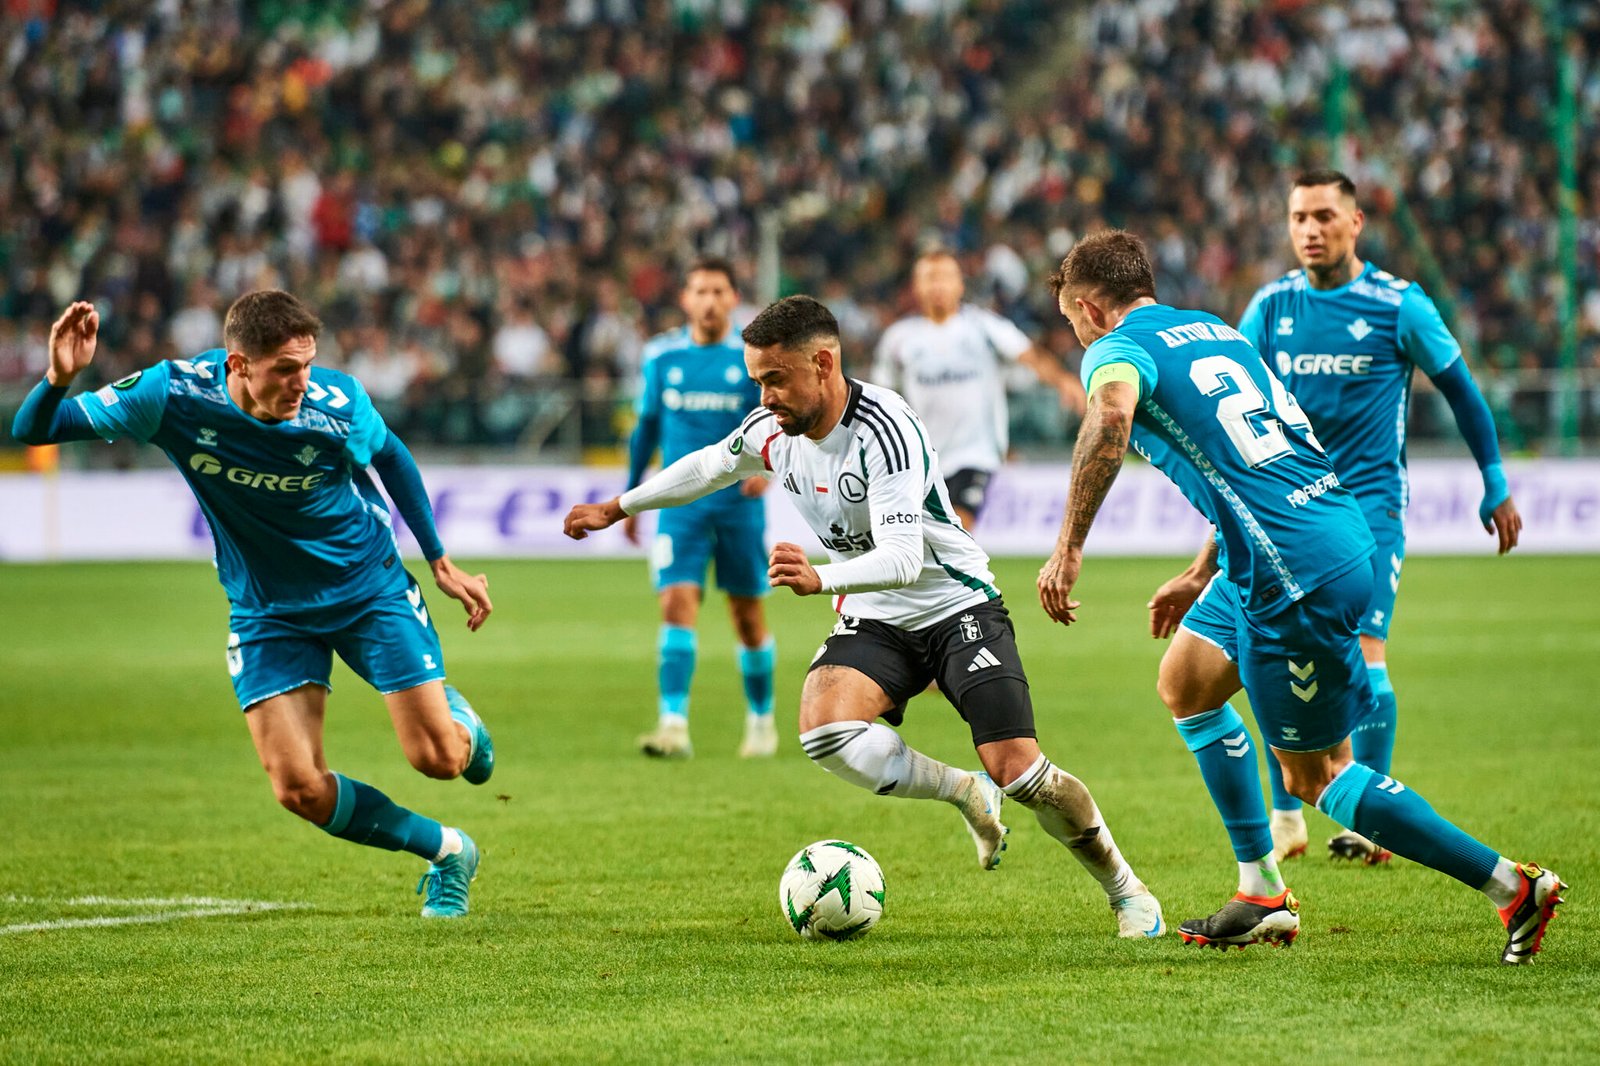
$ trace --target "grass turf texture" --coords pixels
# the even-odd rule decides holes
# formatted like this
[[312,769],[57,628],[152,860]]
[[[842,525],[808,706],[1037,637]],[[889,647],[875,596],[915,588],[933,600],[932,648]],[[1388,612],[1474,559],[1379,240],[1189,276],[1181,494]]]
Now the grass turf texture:
[[[225,603],[209,566],[90,565],[1,568],[0,808],[11,831],[0,883],[0,925],[133,910],[63,905],[65,898],[204,896],[309,902],[309,910],[0,936],[0,1060],[9,1061],[498,1061],[1232,1061],[1261,1054],[1280,1061],[1593,1061],[1600,1056],[1599,820],[1593,798],[1600,646],[1600,559],[1514,557],[1504,560],[1409,559],[1390,661],[1401,704],[1397,774],[1487,843],[1554,866],[1574,887],[1538,961],[1520,970],[1495,965],[1504,932],[1478,893],[1407,862],[1371,869],[1331,865],[1318,854],[1332,824],[1312,811],[1313,855],[1286,868],[1304,906],[1302,939],[1289,951],[1205,952],[1178,941],[1120,942],[1100,891],[1024,811],[1010,806],[1011,846],[998,872],[980,873],[958,815],[946,806],[874,797],[829,777],[802,756],[792,730],[800,677],[830,622],[826,601],[774,596],[783,748],[774,762],[735,759],[743,712],[726,613],[715,598],[702,618],[691,763],[649,763],[631,745],[654,716],[655,609],[638,563],[502,563],[490,565],[497,612],[483,633],[467,635],[455,605],[432,593],[453,677],[495,731],[498,771],[486,788],[426,781],[405,766],[378,696],[338,666],[326,733],[330,764],[473,834],[487,853],[466,921],[426,923],[416,916],[419,860],[334,841],[277,808],[254,756],[224,671]],[[1152,693],[1160,646],[1145,636],[1142,603],[1177,563],[1091,559],[1079,589],[1085,607],[1071,632],[1049,625],[1032,596],[1036,562],[999,563],[1030,672],[1045,751],[1090,783],[1128,857],[1161,897],[1171,924],[1218,907],[1233,889],[1233,856],[1197,773]],[[775,890],[784,862],[805,842],[838,836],[867,846],[887,872],[886,918],[868,938],[844,944],[801,942],[780,918]],[[962,722],[938,697],[917,699],[904,731],[915,746],[966,767],[975,763]]]

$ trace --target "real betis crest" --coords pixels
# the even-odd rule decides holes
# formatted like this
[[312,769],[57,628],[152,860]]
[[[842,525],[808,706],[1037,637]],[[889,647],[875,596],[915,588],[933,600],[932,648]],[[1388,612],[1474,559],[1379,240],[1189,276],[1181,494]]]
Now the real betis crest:
[[320,452],[317,449],[307,444],[300,452],[295,455],[295,458],[305,466],[309,467],[314,461]]

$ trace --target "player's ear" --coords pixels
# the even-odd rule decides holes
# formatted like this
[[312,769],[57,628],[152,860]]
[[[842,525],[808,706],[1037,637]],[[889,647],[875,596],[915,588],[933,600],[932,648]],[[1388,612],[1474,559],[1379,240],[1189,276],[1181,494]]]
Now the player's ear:
[[836,361],[834,354],[829,347],[821,347],[815,352],[814,359],[817,370],[818,382],[827,380],[832,374]]

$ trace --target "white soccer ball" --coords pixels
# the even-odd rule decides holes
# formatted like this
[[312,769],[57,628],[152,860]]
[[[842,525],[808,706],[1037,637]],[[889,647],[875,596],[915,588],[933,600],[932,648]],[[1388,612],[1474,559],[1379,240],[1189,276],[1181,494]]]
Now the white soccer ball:
[[780,880],[779,901],[785,920],[802,938],[843,940],[864,935],[882,917],[885,894],[885,878],[877,862],[862,848],[841,840],[822,840],[801,849],[789,862]]

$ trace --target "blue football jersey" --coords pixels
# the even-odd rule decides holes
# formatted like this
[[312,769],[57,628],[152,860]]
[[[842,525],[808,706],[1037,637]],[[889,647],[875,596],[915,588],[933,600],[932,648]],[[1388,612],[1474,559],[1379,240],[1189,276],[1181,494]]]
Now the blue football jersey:
[[[653,337],[643,352],[643,383],[638,402],[639,416],[659,418],[663,466],[729,436],[760,401],[760,387],[750,379],[745,365],[743,344],[736,330],[717,343],[702,346],[695,343],[686,326]],[[754,507],[763,506],[760,500],[743,498],[735,484],[705,498],[725,503],[740,499]]]
[[1247,339],[1211,314],[1156,305],[1136,308],[1115,330],[1088,346],[1081,371],[1086,384],[1101,365],[1131,363],[1140,377],[1140,397],[1132,432],[1132,446],[1162,471],[1217,528],[1229,577],[1238,587],[1244,608],[1267,616],[1357,565],[1365,565],[1375,545],[1353,495],[1343,487],[1295,401]]
[[1296,270],[1257,291],[1242,316],[1239,329],[1266,357],[1303,408],[1345,486],[1355,493],[1374,529],[1400,528],[1407,497],[1405,446],[1407,414],[1414,366],[1434,377],[1460,357],[1460,348],[1422,288],[1367,263],[1358,278],[1334,290],[1313,289],[1303,270]]
[[280,613],[347,603],[406,587],[407,579],[399,561],[387,506],[364,469],[387,439],[388,429],[359,382],[343,372],[314,366],[307,393],[293,421],[266,424],[242,412],[226,391],[225,350],[214,349],[189,360],[168,360],[76,399],[97,433],[108,441],[128,437],[160,447],[188,482],[211,528],[220,580],[237,615]]

